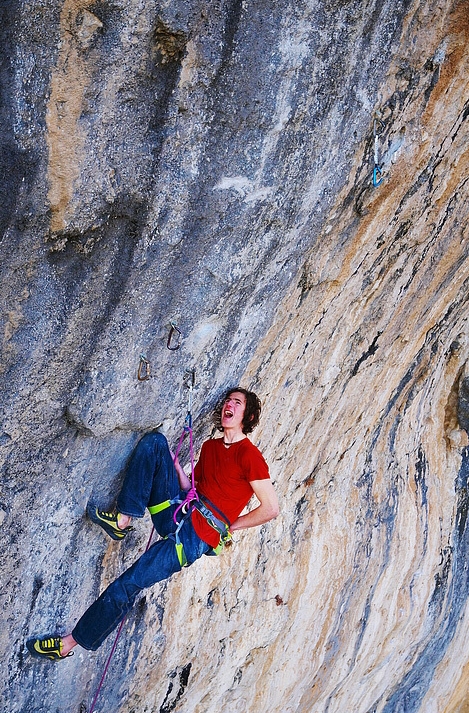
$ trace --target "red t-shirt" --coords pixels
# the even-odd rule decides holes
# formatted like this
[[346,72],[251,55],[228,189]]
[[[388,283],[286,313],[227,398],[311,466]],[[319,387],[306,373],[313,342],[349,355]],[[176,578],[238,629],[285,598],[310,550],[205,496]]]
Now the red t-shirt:
[[[228,519],[230,523],[234,522],[248,503],[253,493],[250,482],[270,478],[267,464],[258,448],[247,438],[232,444],[228,448],[224,446],[222,437],[204,442],[201,451],[199,459],[195,467],[195,477],[198,493],[209,499]],[[219,545],[220,536],[207,522],[199,512],[193,511],[192,516],[193,526],[198,536],[213,547]]]

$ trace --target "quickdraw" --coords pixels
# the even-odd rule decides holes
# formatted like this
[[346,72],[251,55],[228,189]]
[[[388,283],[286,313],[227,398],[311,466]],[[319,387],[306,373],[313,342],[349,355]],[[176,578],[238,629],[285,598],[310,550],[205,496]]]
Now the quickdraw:
[[[191,470],[191,486],[184,500],[176,499],[172,501],[166,501],[166,507],[172,504],[178,504],[173,514],[173,520],[177,527],[173,535],[178,559],[181,567],[186,566],[187,561],[182,544],[179,537],[179,533],[185,521],[189,517],[191,510],[191,505],[193,501],[198,500],[198,496],[195,485],[195,470],[193,440],[192,421],[192,397],[195,384],[195,369],[186,371],[183,384],[189,389],[188,408],[181,436],[178,443],[174,456],[174,462],[176,462],[186,434],[189,434],[189,446]],[[152,515],[155,507],[160,508],[160,505],[148,507]],[[182,514],[182,518],[178,520],[179,514]]]
[[378,187],[382,183],[383,179],[382,174],[383,172],[381,167],[379,164],[379,140],[377,127],[378,122],[383,127],[383,123],[379,117],[375,116],[373,123],[374,145],[374,158],[373,181],[373,186]]
[[[171,351],[175,351],[179,349],[181,345],[182,334],[181,331],[175,323],[171,321],[170,324],[170,329],[166,346]],[[138,381],[145,381],[152,378],[151,371],[151,366],[149,361],[144,354],[140,354],[140,359],[137,374]]]

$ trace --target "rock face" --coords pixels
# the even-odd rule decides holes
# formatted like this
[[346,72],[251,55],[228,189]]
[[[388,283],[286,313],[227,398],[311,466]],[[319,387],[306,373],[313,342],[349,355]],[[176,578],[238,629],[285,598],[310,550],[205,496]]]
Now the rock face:
[[[140,434],[161,424],[171,441],[176,440],[187,409],[186,370],[195,369],[194,416],[197,443],[209,436],[212,406],[225,387],[239,382],[258,391],[265,405],[261,425],[253,435],[268,460],[282,505],[279,519],[237,537],[235,546],[218,559],[207,558],[144,595],[126,624],[95,709],[131,713],[351,713],[462,713],[468,709],[469,392],[468,227],[469,3],[465,0],[328,0],[113,2],[12,0],[1,4],[1,293],[3,309],[1,480],[3,712],[89,711],[112,642],[53,666],[32,660],[23,644],[28,635],[68,631],[93,598],[143,550],[150,531],[150,519],[140,522],[130,541],[111,543],[83,515],[90,498],[111,506],[129,454]],[[182,332],[179,350],[166,349],[172,323]],[[151,379],[137,380],[141,353],[150,363]]]

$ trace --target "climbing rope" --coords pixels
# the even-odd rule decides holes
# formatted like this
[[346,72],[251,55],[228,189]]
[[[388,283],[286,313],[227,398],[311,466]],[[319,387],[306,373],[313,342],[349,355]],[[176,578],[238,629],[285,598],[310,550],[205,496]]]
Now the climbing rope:
[[[177,534],[184,521],[184,519],[179,523],[177,519],[177,513],[180,511],[184,512],[184,507],[188,507],[191,502],[198,498],[195,486],[195,472],[193,446],[192,415],[192,394],[195,383],[195,370],[191,370],[186,372],[183,384],[189,388],[189,395],[188,410],[184,424],[183,430],[173,457],[173,462],[176,462],[185,437],[188,432],[190,443],[191,481],[191,488],[187,493],[184,501],[180,503],[173,516],[174,521],[178,528],[175,534],[177,539]],[[112,646],[109,654],[99,683],[90,708],[88,713],[94,713],[95,706],[106,676],[126,619],[128,618],[126,614],[120,623]],[[151,532],[145,550],[147,552],[151,544],[154,532],[154,526],[152,526]]]
[[195,369],[186,371],[184,384],[189,390],[188,405],[188,409],[183,429],[176,451],[174,458],[175,463],[177,459],[185,436],[189,433],[189,447],[191,471],[191,487],[187,492],[184,500],[177,507],[173,515],[173,520],[180,530],[181,524],[178,520],[179,513],[187,514],[186,513],[191,503],[195,500],[199,500],[195,485],[195,470],[193,440],[192,419],[192,396],[195,383]]
[[[113,656],[116,649],[119,638],[125,622],[127,618],[126,614],[120,623],[112,646],[104,668],[103,672],[90,708],[88,713],[93,713],[99,694],[101,690],[107,673]],[[153,535],[154,531],[154,526],[152,528],[149,539],[146,546],[145,552],[149,549]]]

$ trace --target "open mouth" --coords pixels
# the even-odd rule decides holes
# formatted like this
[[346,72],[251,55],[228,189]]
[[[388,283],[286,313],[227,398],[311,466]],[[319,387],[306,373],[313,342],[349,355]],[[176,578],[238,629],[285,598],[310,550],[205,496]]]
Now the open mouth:
[[224,412],[224,417],[227,418],[232,418],[233,416],[233,412],[231,410],[227,409],[225,409]]

